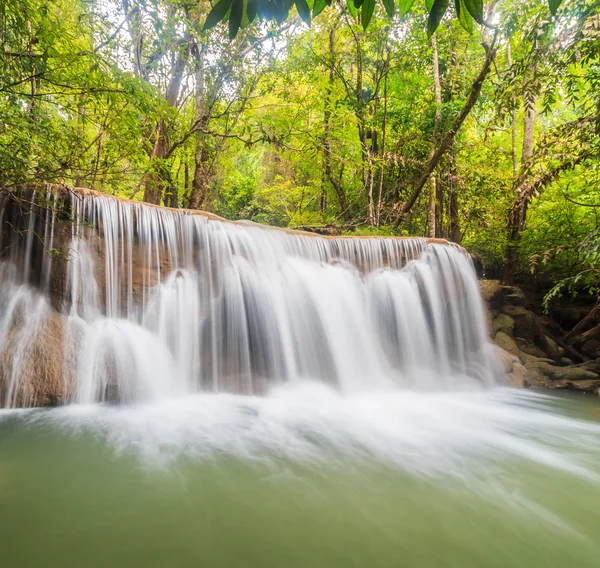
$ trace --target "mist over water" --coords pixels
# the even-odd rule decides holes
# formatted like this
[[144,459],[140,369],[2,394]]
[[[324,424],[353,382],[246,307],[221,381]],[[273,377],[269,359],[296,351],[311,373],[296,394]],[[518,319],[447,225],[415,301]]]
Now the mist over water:
[[[251,567],[452,567],[461,568],[597,566],[600,550],[596,534],[600,519],[600,402],[596,398],[555,396],[501,386],[494,349],[488,343],[486,321],[471,260],[459,248],[419,239],[327,239],[238,224],[91,195],[67,197],[67,204],[49,194],[28,214],[17,216],[9,199],[1,204],[0,315],[0,400],[7,409],[0,411],[0,549],[5,566],[98,567],[246,566]],[[63,405],[52,409],[32,408],[48,384]],[[39,347],[57,337],[49,351]]]

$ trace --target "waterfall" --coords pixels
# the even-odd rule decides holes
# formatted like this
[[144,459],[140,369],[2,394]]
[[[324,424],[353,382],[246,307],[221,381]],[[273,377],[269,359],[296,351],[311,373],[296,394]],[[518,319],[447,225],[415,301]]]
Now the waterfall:
[[420,238],[334,238],[265,227],[245,222],[229,222],[210,215],[145,205],[87,191],[76,192],[39,187],[0,195],[0,406],[9,407],[78,402],[155,400],[199,391],[262,394],[277,383],[305,380],[324,382],[343,392],[404,388],[441,389],[496,383],[495,358],[487,337],[487,323],[471,258],[458,246]]

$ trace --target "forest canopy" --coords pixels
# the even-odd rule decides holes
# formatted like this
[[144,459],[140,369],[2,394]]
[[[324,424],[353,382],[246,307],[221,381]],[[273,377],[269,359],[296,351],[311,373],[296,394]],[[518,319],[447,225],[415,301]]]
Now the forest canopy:
[[0,0],[0,187],[45,181],[83,187],[151,203],[211,211],[223,216],[330,234],[429,235],[460,242],[483,260],[489,275],[501,275],[508,281],[534,277],[559,289],[595,291],[599,276],[600,0],[393,1],[221,0],[217,3],[170,0]]

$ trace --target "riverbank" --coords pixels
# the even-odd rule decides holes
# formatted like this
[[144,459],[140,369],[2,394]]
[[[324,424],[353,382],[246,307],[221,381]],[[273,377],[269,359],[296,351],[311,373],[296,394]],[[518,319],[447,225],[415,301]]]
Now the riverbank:
[[494,280],[480,280],[480,288],[487,307],[492,340],[503,351],[502,355],[505,371],[510,382],[517,387],[535,386],[552,389],[563,389],[596,394],[600,394],[600,363],[598,359],[596,341],[590,334],[594,324],[593,317],[589,317],[590,309],[575,307],[563,307],[552,315],[542,314],[541,307],[517,286],[505,286]]

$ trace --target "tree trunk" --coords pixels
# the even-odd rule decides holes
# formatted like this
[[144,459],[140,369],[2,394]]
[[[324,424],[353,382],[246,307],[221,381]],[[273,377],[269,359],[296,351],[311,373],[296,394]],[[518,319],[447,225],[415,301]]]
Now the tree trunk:
[[[188,203],[188,207],[192,209],[201,209],[206,207],[209,185],[211,176],[210,157],[206,144],[205,134],[200,133],[196,137],[196,147],[194,155],[194,162],[195,168]],[[196,121],[202,131],[206,129],[208,122],[206,103],[205,66],[205,58],[204,45],[196,45],[194,54],[196,58],[196,68],[195,72],[196,90],[195,94],[196,114]]]
[[[508,225],[508,237],[506,257],[506,262],[503,279],[506,284],[513,285],[518,266],[518,251],[521,234],[525,226],[526,216],[528,205],[528,200],[524,200],[520,194],[522,187],[517,187],[513,181],[513,191],[516,200],[515,204],[516,206],[509,216]],[[536,98],[533,96],[526,97],[526,107],[523,122],[523,139],[520,170],[522,176],[527,176],[527,170],[530,166],[530,161],[533,154],[533,146],[535,122],[535,106]],[[532,81],[535,74],[535,67],[530,70]],[[522,179],[521,186],[526,182]]]
[[333,187],[337,195],[342,217],[346,222],[350,221],[350,213],[345,193],[340,181],[336,180],[332,174],[331,158],[332,158],[330,135],[331,128],[330,123],[333,86],[335,77],[335,28],[331,27],[329,37],[329,54],[330,58],[329,67],[329,75],[324,106],[324,130],[322,146],[323,164],[325,175]]
[[465,104],[449,130],[442,139],[438,148],[428,163],[423,174],[418,181],[412,193],[409,198],[401,207],[394,224],[396,228],[400,225],[404,216],[412,209],[428,180],[430,176],[437,166],[442,158],[451,146],[457,134],[465,120],[472,110],[480,96],[483,85],[489,73],[497,51],[494,40],[491,46],[484,43],[486,50],[486,57],[482,68],[478,76],[472,85],[470,94]]
[[[147,175],[145,181],[144,201],[153,204],[160,204],[166,187],[169,182],[169,173],[166,161],[169,152],[168,125],[164,118],[160,118],[156,128],[155,141],[151,156],[151,170]],[[188,53],[188,44],[179,47],[174,56],[170,79],[166,89],[165,98],[168,107],[176,107],[178,100]]]
[[[428,159],[430,162],[435,154],[435,149],[441,118],[441,107],[442,101],[438,51],[436,33],[431,37],[432,53],[432,63],[434,80],[435,102],[435,119],[432,143]],[[440,189],[438,185],[437,173],[435,169],[431,172],[430,181],[428,215],[428,236],[434,238],[439,236],[441,227],[439,211],[441,203],[439,200]]]

